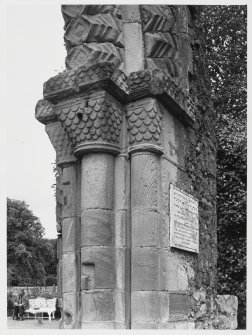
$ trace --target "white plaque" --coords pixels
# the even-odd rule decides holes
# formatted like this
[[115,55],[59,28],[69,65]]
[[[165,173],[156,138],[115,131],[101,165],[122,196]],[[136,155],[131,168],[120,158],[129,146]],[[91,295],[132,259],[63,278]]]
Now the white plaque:
[[189,251],[199,253],[199,236],[198,213],[198,200],[192,196],[171,184],[170,187],[170,246]]

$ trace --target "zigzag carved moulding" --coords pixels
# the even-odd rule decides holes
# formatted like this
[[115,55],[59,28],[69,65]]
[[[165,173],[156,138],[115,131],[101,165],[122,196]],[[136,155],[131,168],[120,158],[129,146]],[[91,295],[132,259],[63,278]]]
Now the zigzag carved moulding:
[[75,47],[71,49],[66,58],[66,64],[67,68],[71,69],[75,69],[83,65],[92,65],[100,61],[104,61],[113,62],[117,68],[123,70],[124,68],[124,49],[116,47],[114,44],[108,42],[106,43],[99,43],[94,42],[90,43],[85,43],[81,45]]
[[66,43],[68,48],[86,43],[97,42],[102,43],[109,42],[119,47],[124,47],[124,41],[122,27],[122,21],[114,17],[110,14],[100,14],[95,16],[87,15],[83,15],[71,21],[67,27],[64,37]]
[[141,19],[142,17],[143,27],[143,31],[146,32],[166,32],[171,31],[174,25],[175,20],[172,12],[169,6],[155,5],[140,5]]
[[66,29],[68,24],[72,21],[71,20],[81,16],[82,15],[88,15],[105,14],[109,13],[115,17],[121,19],[122,17],[119,5],[62,5],[61,8],[64,20],[65,21],[65,25],[64,29]]

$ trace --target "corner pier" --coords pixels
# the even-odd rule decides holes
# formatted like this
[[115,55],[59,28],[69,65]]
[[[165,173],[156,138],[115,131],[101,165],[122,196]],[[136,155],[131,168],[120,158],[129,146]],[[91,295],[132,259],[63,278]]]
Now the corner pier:
[[56,210],[58,241],[58,299],[62,314],[58,328],[163,329],[235,329],[237,325],[237,298],[233,296],[218,296],[216,290],[217,248],[216,207],[216,166],[215,157],[214,116],[207,77],[200,24],[200,6],[167,5],[62,5],[62,12],[65,23],[66,70],[45,82],[43,92],[44,98],[37,103],[35,117],[43,124],[56,153],[56,161],[59,171],[56,181]]

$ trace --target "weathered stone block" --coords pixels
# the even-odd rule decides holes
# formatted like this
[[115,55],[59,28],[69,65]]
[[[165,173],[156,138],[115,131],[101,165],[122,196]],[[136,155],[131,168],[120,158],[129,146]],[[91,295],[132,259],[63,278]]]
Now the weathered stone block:
[[112,155],[103,153],[95,154],[97,153],[84,155],[82,162],[82,174],[81,178],[82,188],[84,191],[82,195],[82,210],[94,208],[105,209],[113,209],[114,205],[114,198],[113,194],[114,190],[114,158]]
[[178,146],[178,143],[176,139],[176,129],[174,121],[174,116],[170,114],[167,110],[163,109],[162,128],[162,136],[163,134],[162,141],[162,145],[164,149],[165,155],[173,162],[177,164],[178,164],[178,157],[180,153]]
[[130,289],[129,288],[130,282],[130,270],[129,272],[130,266],[130,249],[128,248],[115,248],[115,268],[116,284],[116,288],[120,290]]
[[169,320],[169,293],[166,291],[159,291],[159,319],[161,323],[167,323]]
[[59,237],[58,235],[57,244],[57,258],[59,261],[62,257],[62,237]]
[[220,324],[224,325],[223,326],[223,329],[236,329],[238,324],[237,321],[238,301],[237,297],[233,295],[217,295],[216,299],[215,300],[217,309],[219,316]]
[[165,158],[161,158],[161,179],[162,199],[162,210],[166,213],[168,214],[169,212],[170,190],[170,183],[174,182],[176,183],[178,179],[178,167],[173,164]]
[[113,321],[115,317],[115,303],[114,292],[110,290],[98,290],[96,291],[90,291],[88,292],[82,291],[81,295],[82,299],[82,322],[89,321]]
[[62,218],[66,218],[75,217],[76,215],[77,196],[76,191],[76,167],[74,164],[73,166],[69,166],[64,168],[63,171],[62,179],[63,191],[63,201],[62,214]]
[[74,252],[76,249],[77,248],[76,241],[78,234],[77,220],[74,218],[67,218],[62,220],[62,249],[63,253],[66,252]]
[[215,298],[216,304],[216,306],[219,312],[220,313],[228,315],[236,315],[238,307],[238,300],[236,296],[232,295],[217,295],[216,300]]
[[64,328],[73,328],[76,324],[78,322],[77,318],[78,314],[79,296],[79,293],[64,293],[63,296],[63,312]]
[[132,264],[131,278],[132,286],[132,290],[159,290],[160,285],[159,278],[160,265],[159,264],[159,251],[153,248],[149,248],[145,247],[146,248],[136,248],[132,249],[132,256],[131,260]]
[[81,246],[112,246],[114,242],[114,215],[112,211],[108,210],[94,209],[89,209],[91,210],[86,210],[82,212],[81,217]]
[[[94,274],[94,283],[96,289],[100,288],[105,289],[114,288],[115,284],[114,260],[114,252],[113,248],[107,247],[98,247],[95,246],[91,247],[81,247],[81,263],[85,265],[88,264],[94,264],[95,269]],[[82,270],[82,274],[85,276],[86,274]]]
[[189,289],[189,281],[193,278],[194,274],[192,267],[189,260],[187,262],[177,254],[168,250],[164,250],[160,255],[160,281],[161,289],[164,290],[177,291],[175,290],[185,291]]
[[126,320],[125,300],[125,291],[123,291],[115,290],[115,321],[118,322],[125,322]]
[[125,22],[123,26],[123,28],[125,39],[125,51],[126,69],[126,73],[129,74],[129,73],[138,71],[144,69],[144,54],[142,40],[142,33],[141,24],[137,22]]
[[78,262],[76,253],[68,253],[62,255],[62,265],[63,281],[62,285],[63,293],[71,292],[75,292],[76,291],[77,277],[77,272]]
[[63,278],[62,273],[62,262],[61,258],[58,262],[57,267],[57,293],[58,297],[62,297],[62,276]]
[[129,247],[130,245],[130,225],[131,215],[129,211],[127,210],[121,210],[115,213],[115,247]]
[[121,156],[115,158],[115,198],[114,196],[115,201],[115,210],[122,210],[129,209],[130,207],[130,162],[124,157],[119,157]]
[[144,210],[146,211],[134,211],[132,214],[132,247],[155,247],[160,248],[160,214],[156,212],[150,211]]
[[133,157],[131,161],[131,210],[141,209],[146,208],[154,210],[157,210],[158,206],[158,191],[159,187],[158,182],[159,178],[159,158],[152,154],[140,154]]
[[169,312],[171,317],[187,317],[190,311],[190,297],[186,294],[174,293],[170,293],[169,296]]

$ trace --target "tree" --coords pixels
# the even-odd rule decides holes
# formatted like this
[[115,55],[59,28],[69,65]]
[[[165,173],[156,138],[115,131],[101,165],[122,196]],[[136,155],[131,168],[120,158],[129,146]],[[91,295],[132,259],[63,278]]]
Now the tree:
[[211,80],[212,96],[216,114],[217,154],[217,206],[218,228],[218,294],[233,294],[238,296],[238,328],[246,328],[246,174],[247,147],[246,140],[246,116],[247,110],[246,105],[247,97],[246,88],[247,48],[247,6],[205,6],[202,13],[204,33],[206,42],[206,53]]
[[46,285],[50,285],[57,284],[57,239],[44,239],[45,246],[45,250],[43,255],[45,263],[44,267],[46,274]]
[[25,202],[11,199],[7,199],[7,265],[8,285],[26,286],[27,285],[44,285],[46,282],[46,274],[45,267],[50,263],[49,258],[54,261],[54,252],[52,244],[43,238],[44,230],[38,218],[34,215]]

